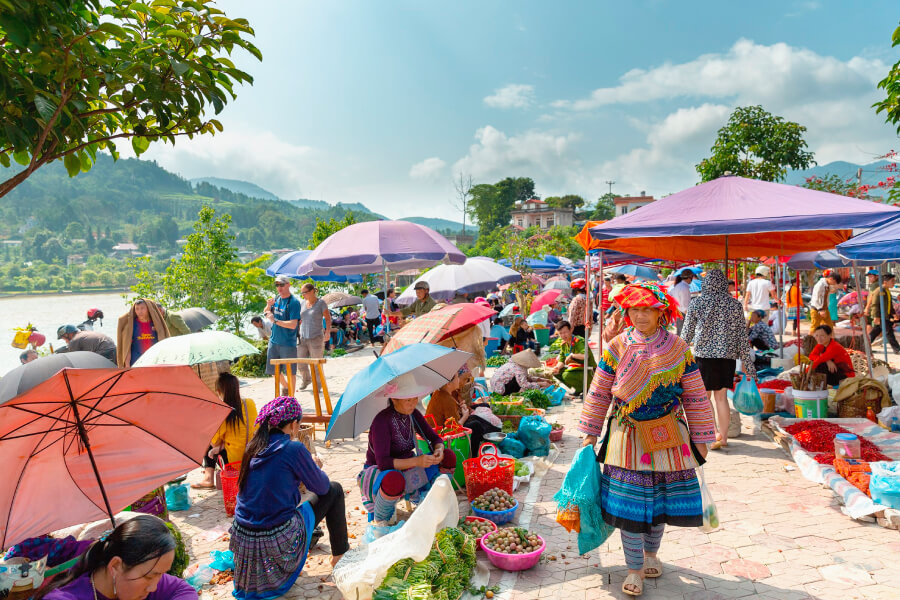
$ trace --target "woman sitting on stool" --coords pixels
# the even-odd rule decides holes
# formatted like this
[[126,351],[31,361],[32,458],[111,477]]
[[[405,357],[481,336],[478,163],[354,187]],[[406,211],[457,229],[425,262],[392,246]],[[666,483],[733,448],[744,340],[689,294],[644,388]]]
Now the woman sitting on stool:
[[825,374],[827,385],[832,386],[839,385],[842,380],[850,377],[854,377],[855,373],[851,359],[845,348],[832,338],[833,331],[830,325],[821,325],[813,331],[813,336],[818,343],[810,353],[809,357],[812,362],[809,370]]

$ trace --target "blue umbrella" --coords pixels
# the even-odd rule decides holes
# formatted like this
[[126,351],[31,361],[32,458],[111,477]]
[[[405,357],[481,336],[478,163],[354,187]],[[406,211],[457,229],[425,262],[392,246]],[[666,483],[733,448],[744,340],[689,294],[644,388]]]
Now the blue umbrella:
[[326,440],[338,438],[354,438],[369,428],[375,416],[388,405],[390,398],[408,398],[425,396],[452,379],[457,372],[472,355],[468,353],[428,343],[406,345],[380,358],[352,377],[335,407],[326,432]]
[[690,287],[690,293],[700,293],[702,290],[702,280],[698,278],[692,280]]
[[690,271],[694,274],[695,278],[699,276],[703,271],[702,267],[696,266],[691,267],[684,267],[677,270],[672,274],[676,276],[680,275],[685,271]]
[[507,305],[503,308],[499,314],[500,317],[505,317],[510,315],[515,309],[517,304],[514,302]]
[[280,275],[285,275],[297,280],[311,279],[315,281],[324,281],[344,283],[358,283],[362,281],[362,275],[353,275],[347,276],[341,275],[337,275],[332,272],[328,275],[324,276],[303,276],[297,275],[297,269],[313,251],[309,250],[298,250],[283,255],[266,268],[266,274],[273,277]]
[[653,281],[658,281],[658,274],[656,270],[645,266],[629,264],[610,268],[609,271],[615,273],[619,273],[641,279]]

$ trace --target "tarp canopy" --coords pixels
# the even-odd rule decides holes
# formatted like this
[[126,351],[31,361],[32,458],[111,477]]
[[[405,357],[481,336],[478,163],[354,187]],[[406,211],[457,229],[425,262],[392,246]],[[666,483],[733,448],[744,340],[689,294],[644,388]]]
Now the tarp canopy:
[[853,229],[878,227],[900,216],[900,209],[887,205],[789,185],[728,176],[681,191],[589,229],[597,247],[668,260],[691,261],[757,257],[763,255],[787,256],[800,252],[832,248],[850,238]]
[[895,220],[887,224],[855,237],[837,246],[837,252],[842,256],[852,260],[862,261],[867,260],[881,262],[891,260],[900,260],[900,221]]

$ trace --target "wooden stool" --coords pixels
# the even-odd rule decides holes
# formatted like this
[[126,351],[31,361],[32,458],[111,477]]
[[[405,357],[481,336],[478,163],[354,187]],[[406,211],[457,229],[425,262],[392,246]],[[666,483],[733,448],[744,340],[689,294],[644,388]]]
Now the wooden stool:
[[[280,366],[284,364],[290,388],[295,387],[295,375],[288,366],[292,364],[309,366],[315,405],[316,415],[304,415],[300,422],[311,423],[325,427],[330,420],[333,411],[330,396],[324,374],[323,366],[328,360],[324,358],[287,358],[283,359],[273,359],[269,362],[274,366],[275,390],[277,396],[280,391]],[[324,397],[327,413],[323,413],[320,398],[320,389]]]

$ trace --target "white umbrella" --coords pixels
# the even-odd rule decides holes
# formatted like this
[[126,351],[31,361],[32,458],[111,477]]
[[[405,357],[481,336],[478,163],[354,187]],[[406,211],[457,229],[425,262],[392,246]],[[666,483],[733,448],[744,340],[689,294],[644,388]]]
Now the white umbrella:
[[364,300],[362,298],[341,292],[332,292],[323,296],[322,299],[330,308],[339,308],[361,304]]
[[521,280],[521,275],[514,270],[499,264],[486,257],[474,257],[467,260],[464,264],[458,265],[446,264],[440,265],[423,274],[396,299],[397,303],[403,305],[411,304],[416,298],[414,288],[416,282],[428,282],[430,295],[437,300],[445,301],[453,299],[456,294],[469,293],[490,290],[496,286],[515,282]]
[[134,363],[133,367],[143,367],[157,365],[191,365],[222,360],[232,360],[239,356],[257,354],[258,350],[252,345],[235,335],[227,332],[219,331],[208,331],[167,338],[153,345]]

